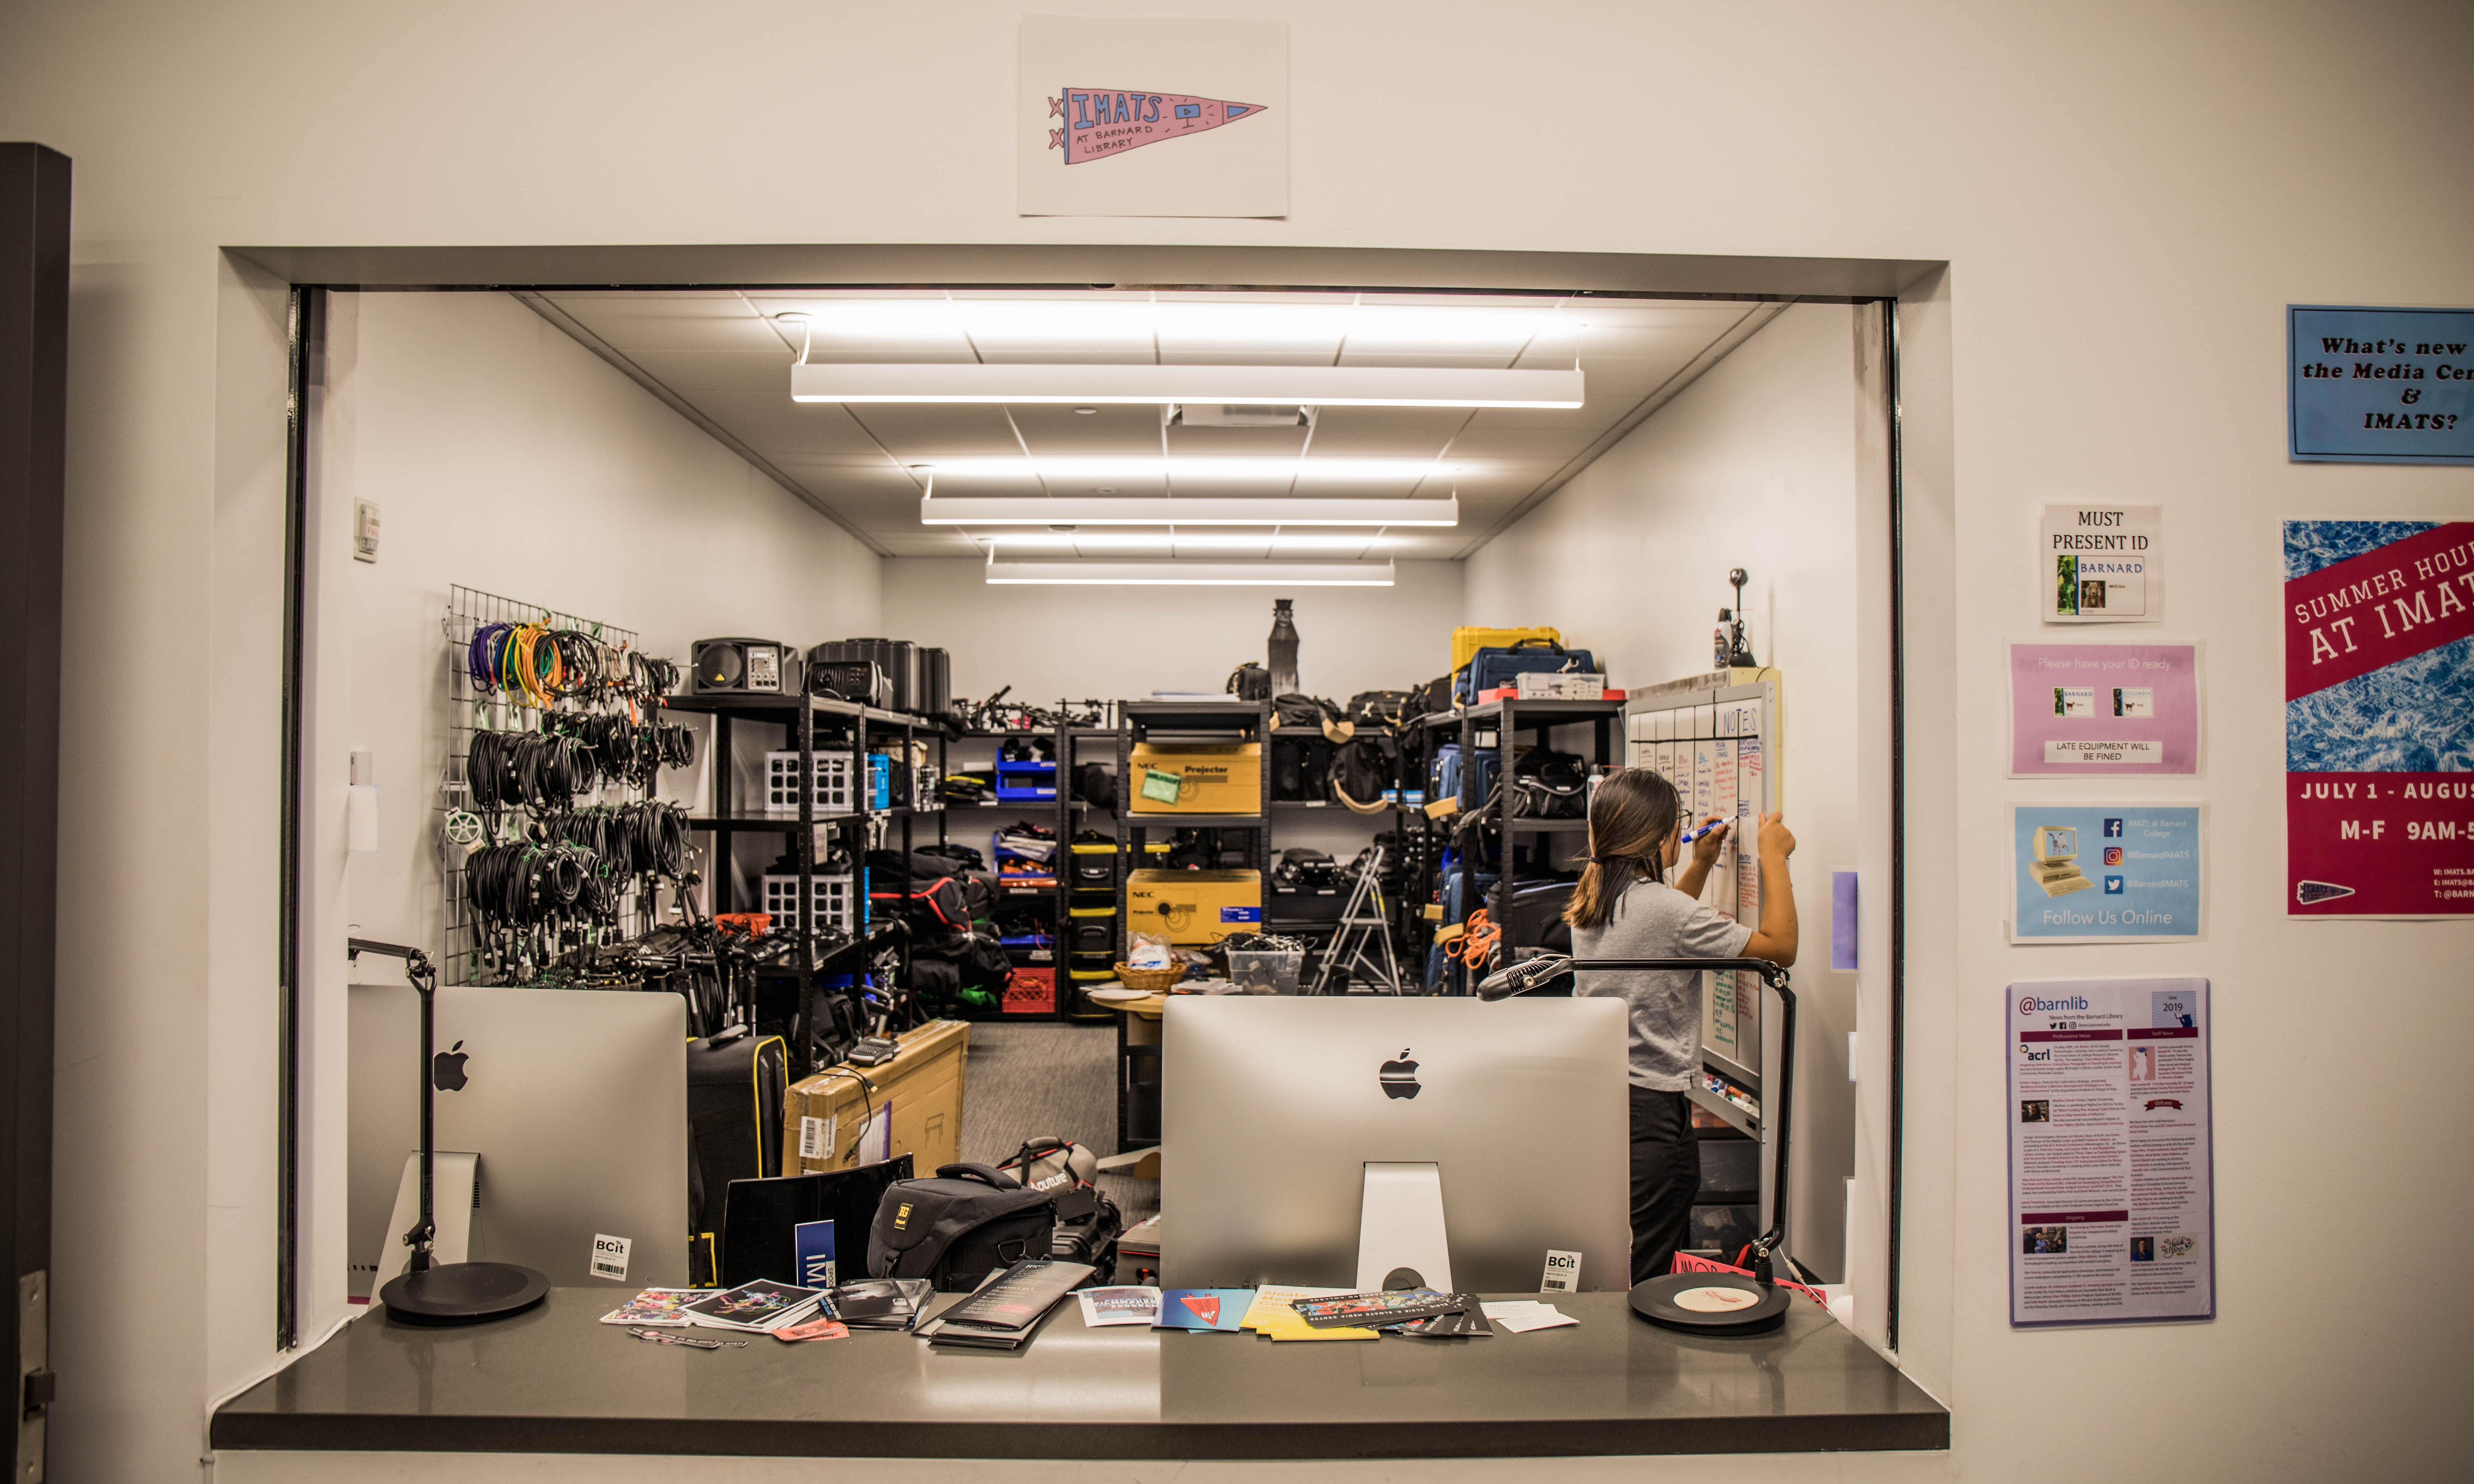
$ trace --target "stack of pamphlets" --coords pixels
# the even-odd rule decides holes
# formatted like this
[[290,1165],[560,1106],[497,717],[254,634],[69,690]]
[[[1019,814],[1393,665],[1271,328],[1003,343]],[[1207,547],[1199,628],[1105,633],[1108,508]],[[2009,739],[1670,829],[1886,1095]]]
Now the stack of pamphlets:
[[828,1289],[823,1308],[851,1327],[899,1330],[910,1328],[934,1296],[933,1284],[927,1279],[862,1279]]
[[1492,1335],[1492,1327],[1487,1324],[1474,1295],[1450,1294],[1429,1289],[1363,1292],[1296,1301],[1291,1307],[1311,1328],[1322,1329],[1357,1326],[1429,1338]]
[[1378,1331],[1372,1327],[1344,1325],[1318,1328],[1308,1324],[1294,1306],[1299,1301],[1344,1297],[1351,1292],[1344,1289],[1273,1286],[1258,1287],[1242,1320],[1243,1327],[1264,1334],[1275,1341],[1324,1341],[1379,1339]]
[[967,1298],[917,1326],[916,1333],[937,1345],[1013,1350],[1029,1341],[1038,1324],[1060,1300],[1097,1270],[1088,1265],[1046,1259],[1021,1261],[992,1278]]
[[643,1291],[617,1309],[601,1317],[600,1323],[606,1324],[664,1327],[684,1327],[691,1323],[683,1312],[689,1304],[711,1295],[711,1290],[676,1288],[649,1288]]
[[681,1313],[689,1325],[746,1332],[769,1332],[803,1321],[817,1309],[824,1291],[760,1279],[735,1288],[714,1292],[685,1305]]

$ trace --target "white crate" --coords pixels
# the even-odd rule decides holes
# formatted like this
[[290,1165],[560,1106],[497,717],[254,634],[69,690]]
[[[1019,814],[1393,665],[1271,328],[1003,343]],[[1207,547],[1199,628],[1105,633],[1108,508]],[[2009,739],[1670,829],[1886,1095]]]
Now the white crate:
[[[812,878],[817,897],[816,925],[856,935],[863,924],[854,914],[858,899],[855,877],[848,873],[833,875],[816,875]],[[767,874],[761,877],[763,911],[772,915],[776,927],[787,932],[798,925],[798,878],[794,875]]]
[[[852,758],[847,750],[819,751],[814,754],[815,773],[814,814],[821,815],[858,813],[852,787]],[[767,751],[761,808],[768,814],[796,814],[799,808],[798,786],[800,754],[796,750]]]

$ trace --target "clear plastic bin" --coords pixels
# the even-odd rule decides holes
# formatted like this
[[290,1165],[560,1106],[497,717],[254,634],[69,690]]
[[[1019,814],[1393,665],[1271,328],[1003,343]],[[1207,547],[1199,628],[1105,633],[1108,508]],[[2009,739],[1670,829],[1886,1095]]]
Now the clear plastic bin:
[[1232,949],[1228,954],[1230,978],[1237,992],[1256,994],[1298,994],[1305,954],[1302,950],[1262,950],[1245,951]]

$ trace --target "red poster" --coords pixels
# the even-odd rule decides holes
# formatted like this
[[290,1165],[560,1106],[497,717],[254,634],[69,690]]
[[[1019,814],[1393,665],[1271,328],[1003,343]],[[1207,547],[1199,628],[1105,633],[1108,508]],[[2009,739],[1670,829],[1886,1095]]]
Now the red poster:
[[2380,522],[2288,522],[2285,527],[2288,912],[2308,916],[2455,916],[2474,914],[2474,523]]

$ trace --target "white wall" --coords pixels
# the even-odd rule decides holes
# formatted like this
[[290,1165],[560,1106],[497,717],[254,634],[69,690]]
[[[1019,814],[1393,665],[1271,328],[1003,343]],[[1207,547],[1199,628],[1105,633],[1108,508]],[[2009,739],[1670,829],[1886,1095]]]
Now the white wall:
[[1155,690],[1223,691],[1230,672],[1244,662],[1265,663],[1274,597],[1289,596],[1300,637],[1299,670],[1305,693],[1342,702],[1359,691],[1414,689],[1448,669],[1451,629],[1461,621],[1463,563],[1398,561],[1392,588],[1334,588],[988,586],[976,559],[893,558],[884,564],[885,632],[953,651],[953,694],[979,699],[1009,684],[1012,699],[1049,705],[1060,698],[1139,698]]
[[516,300],[503,295],[375,293],[333,296],[327,499],[348,523],[353,496],[380,501],[384,536],[379,563],[340,568],[341,598],[351,625],[352,739],[347,748],[376,751],[382,791],[380,853],[350,862],[352,917],[360,936],[434,946],[442,930],[434,808],[448,723],[441,622],[452,583],[637,630],[644,653],[687,664],[693,640],[727,635],[776,637],[801,645],[829,636],[874,631],[880,620],[880,559],[814,509],[762,474]]
[[1854,346],[1858,311],[1846,305],[1796,304],[1782,313],[1564,486],[1469,558],[1466,608],[1470,623],[1510,626],[1542,615],[1564,630],[1567,645],[1592,648],[1616,685],[1642,686],[1710,671],[1716,611],[1735,600],[1725,574],[1739,566],[1754,579],[1743,592],[1755,656],[1782,671],[1785,729],[1778,765],[1785,819],[1799,840],[1790,872],[1802,927],[1802,954],[1793,973],[1799,1003],[1791,1250],[1833,1281],[1843,1277],[1844,1178],[1854,1170],[1854,1100],[1847,1073],[1847,1033],[1856,1029],[1855,974],[1830,971],[1831,869],[1856,869],[1857,855],[1857,652],[1858,420],[1879,421],[1878,407],[1859,407]]
[[[2281,306],[2292,302],[2462,304],[2474,300],[2474,115],[2465,109],[2474,12],[2425,0],[1990,7],[1927,0],[1717,7],[1664,0],[1398,4],[1394,0],[1085,0],[1081,10],[1286,15],[1291,20],[1293,215],[1269,221],[1020,219],[1004,132],[1020,0],[903,8],[828,0],[734,0],[693,13],[643,0],[333,5],[95,0],[0,10],[0,136],[43,139],[75,158],[56,1207],[56,1476],[70,1482],[194,1478],[204,1401],[273,1357],[266,1190],[277,1140],[263,1077],[208,1071],[228,1047],[267,1043],[268,963],[218,951],[223,937],[272,938],[271,851],[277,718],[264,491],[280,470],[280,324],[216,249],[252,243],[1117,242],[1567,250],[1948,259],[1904,314],[1911,620],[1910,822],[1918,900],[1935,904],[1910,946],[1904,1362],[1955,1407],[1954,1457],[1864,1460],[1866,1477],[2433,1477],[2474,1450],[2474,1414],[2458,1404],[2474,1294],[2447,1282],[2316,1280],[2348,1242],[2388,1250],[2345,1191],[2408,1190],[2411,1234],[2474,1225],[2474,1133],[2451,1110],[2474,1005],[2462,991],[2474,925],[2288,923],[2282,912],[2277,521],[2286,515],[2454,518],[2474,489],[2466,470],[2293,465],[2284,458]],[[2003,939],[2004,803],[2024,791],[2003,779],[1998,638],[2033,631],[2030,545],[2039,503],[2094,496],[2159,500],[2179,538],[2168,622],[2208,645],[2211,939],[2173,947],[2013,948]],[[2024,976],[2200,972],[2216,980],[2221,1318],[2209,1325],[2017,1333],[2005,1323],[2001,986]],[[2362,999],[2385,1025],[2374,1103],[2333,1047]],[[230,1180],[207,1188],[210,1141]]]

